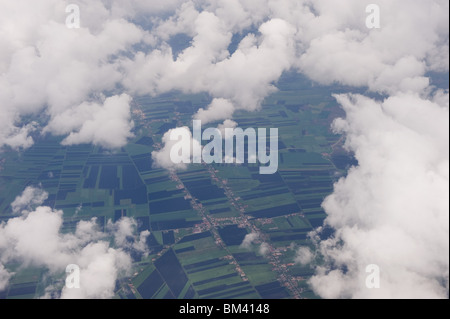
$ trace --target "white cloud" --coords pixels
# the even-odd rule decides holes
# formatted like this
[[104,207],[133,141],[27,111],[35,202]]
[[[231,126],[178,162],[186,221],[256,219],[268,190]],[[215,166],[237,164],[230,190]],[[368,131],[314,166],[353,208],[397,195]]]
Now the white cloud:
[[150,237],[150,232],[147,230],[140,232],[139,237],[140,238],[135,239],[133,243],[132,249],[136,250],[136,251],[140,252],[145,256],[147,256],[149,253],[149,249],[147,243],[147,239],[149,235]]
[[225,99],[214,99],[211,103],[206,110],[201,108],[194,117],[197,120],[201,120],[202,124],[206,124],[217,121],[222,120],[226,120],[231,118],[235,110],[235,109],[232,103]]
[[[162,137],[163,146],[161,150],[152,152],[152,157],[154,160],[157,167],[168,169],[186,169],[188,163],[192,163],[194,159],[194,149],[201,149],[201,145],[197,140],[193,139],[191,131],[188,127],[182,127],[170,130]],[[174,153],[178,159],[172,156]],[[196,161],[200,160],[196,156]]]
[[217,128],[218,128],[221,133],[222,137],[224,138],[226,137],[225,130],[228,128],[235,129],[238,125],[239,124],[234,121],[227,119],[229,120],[225,120],[222,124],[219,124]]
[[[448,52],[448,1],[432,1],[426,5],[420,1],[381,1],[377,3],[381,9],[382,29],[369,30],[365,26],[365,3],[352,0],[344,1],[340,7],[326,5],[327,1],[323,0],[313,4],[317,16],[311,16],[307,11],[304,19],[298,19],[300,25],[304,26],[302,37],[310,40],[306,46],[306,51],[301,56],[299,67],[313,78],[322,82],[327,83],[338,81],[346,84],[371,87],[371,83],[378,78],[386,68],[392,68],[398,61],[408,57],[413,58],[420,62],[424,61],[429,65],[440,65],[440,69],[448,69],[448,62],[443,62],[447,59],[437,59],[432,63],[427,57],[431,51],[433,56],[440,56],[436,52]],[[424,74],[421,68],[411,74],[411,69],[406,68],[407,74],[420,77]]]
[[149,252],[146,240],[151,233],[147,230],[141,232],[137,238],[136,234],[137,228],[137,223],[133,218],[124,217],[114,223],[110,220],[107,225],[108,231],[114,234],[114,241],[116,246],[122,248],[130,250],[134,250],[140,252],[144,254],[148,254]]
[[155,31],[161,38],[168,41],[171,36],[179,34],[185,34],[189,35],[193,37],[195,34],[195,22],[200,14],[195,7],[194,2],[190,1],[184,1],[176,11],[176,14],[170,17],[166,20],[161,22],[158,26]]
[[70,133],[62,142],[63,145],[70,145],[86,143],[90,143],[110,148],[117,148],[126,145],[128,138],[132,137],[131,129],[133,128],[133,122],[131,121],[130,106],[131,99],[128,95],[124,94],[123,95],[110,97],[106,99],[102,105],[94,103],[84,103],[77,107],[66,111],[58,115],[51,120],[45,131],[57,134],[65,134]]
[[306,247],[301,247],[296,251],[296,255],[294,261],[296,263],[298,263],[302,265],[307,265],[311,263],[314,259],[314,255],[310,248]]
[[24,216],[11,219],[5,224],[2,224],[0,230],[0,247],[1,255],[0,262],[5,263],[17,258],[25,264],[32,264],[37,266],[41,266],[45,265],[54,271],[59,267],[69,265],[70,255],[66,250],[74,248],[83,243],[84,240],[73,235],[61,236],[59,232],[62,225],[62,211],[53,211],[48,207],[39,207],[34,211]]
[[[442,106],[413,94],[401,94],[390,97],[381,103],[358,95],[340,95],[335,97],[347,113],[346,119],[336,120],[334,128],[347,136],[346,147],[355,153],[360,165],[351,169],[348,174],[335,185],[334,193],[326,199],[323,205],[328,215],[327,224],[336,229],[336,236],[320,243],[319,249],[327,262],[310,281],[317,293],[324,297],[333,298],[448,298],[449,261],[449,106]],[[382,272],[381,289],[367,289],[365,285],[366,265],[377,264]],[[331,265],[339,268],[329,272]],[[348,269],[344,273],[342,267]]]
[[1,291],[5,290],[8,285],[9,281],[13,274],[6,270],[2,264],[0,264],[0,291]]
[[259,250],[258,250],[261,255],[265,256],[270,252],[270,248],[269,244],[268,244],[264,242],[260,245]]
[[70,289],[64,286],[61,295],[61,299],[104,299],[111,298],[114,294],[116,281],[122,271],[128,272],[131,268],[131,257],[121,250],[110,248],[108,242],[99,242],[89,244],[80,251],[77,262],[80,267],[80,289]]
[[258,253],[264,256],[266,256],[270,251],[270,247],[268,243],[264,242],[260,243],[260,234],[255,232],[246,235],[240,245],[240,248],[248,250],[253,250],[254,246],[257,249]]
[[[348,85],[367,86],[372,90],[393,93],[397,91],[419,91],[428,85],[424,74],[430,70],[448,71],[448,2],[444,0],[432,0],[426,3],[418,0],[382,0],[378,3],[382,11],[382,29],[368,30],[365,25],[365,4],[356,0],[345,0],[338,6],[329,6],[329,0],[307,1],[277,0],[226,0],[202,1],[174,0],[161,3],[154,1],[79,1],[82,17],[81,29],[68,29],[65,25],[65,2],[58,0],[42,0],[38,6],[31,0],[20,0],[6,4],[0,14],[1,45],[0,60],[0,104],[2,115],[0,130],[0,145],[8,145],[14,148],[28,148],[34,143],[30,135],[33,127],[20,122],[26,115],[44,113],[50,116],[52,126],[59,126],[56,122],[70,114],[84,117],[75,110],[105,92],[110,92],[119,88],[127,94],[157,94],[177,90],[188,92],[207,92],[216,100],[226,99],[237,109],[256,111],[266,96],[275,90],[274,84],[285,70],[296,68],[320,83],[340,82]],[[94,142],[110,148],[124,143],[129,132],[126,124],[114,130],[100,126],[79,129],[79,125],[62,133],[69,136],[70,143]],[[181,32],[193,38],[191,44],[174,59],[167,40]],[[214,107],[202,114],[208,118],[231,119],[232,109]],[[233,34],[246,34],[250,30],[259,30],[246,35],[232,54],[228,50]],[[124,104],[124,111],[117,113],[119,123],[128,122],[129,108]],[[121,137],[111,146],[111,140],[97,137],[106,135],[104,131]],[[143,30],[150,22],[152,30]],[[96,98],[94,105],[103,99]]]
[[31,186],[27,186],[21,195],[17,196],[11,204],[12,209],[15,214],[20,213],[26,209],[31,209],[31,206],[38,206],[42,204],[48,197],[48,193],[40,188],[36,188]]
[[259,239],[259,234],[254,232],[250,233],[245,236],[243,241],[240,246],[241,248],[248,249],[248,250],[252,248],[253,243]]
[[[1,46],[0,61],[0,110],[2,114],[0,134],[0,146],[8,145],[14,148],[28,148],[34,143],[29,133],[37,127],[31,123],[20,122],[25,116],[42,113],[47,115],[53,120],[75,105],[79,105],[104,91],[114,89],[121,76],[115,65],[116,56],[129,49],[145,37],[145,33],[137,26],[119,17],[111,19],[101,1],[92,1],[79,3],[82,15],[82,29],[68,29],[65,25],[66,14],[65,10],[66,2],[57,0],[43,0],[38,4],[28,0],[20,0],[6,4],[0,13]],[[109,133],[115,135],[120,130],[128,127],[118,127]],[[117,114],[123,115],[125,120],[130,116],[122,112]],[[104,134],[104,132],[88,134],[93,135]],[[109,141],[105,141],[107,147],[111,146]],[[81,137],[79,141],[90,140]],[[103,143],[104,139],[99,139],[98,143]],[[124,105],[125,111],[130,110]],[[122,136],[127,134],[123,131]],[[102,126],[96,128],[101,130]]]
[[[80,289],[69,289],[65,286],[61,293],[61,298],[111,298],[114,294],[115,285],[118,278],[131,272],[132,262],[129,252],[135,250],[147,254],[146,239],[149,232],[142,232],[137,236],[134,227],[137,223],[129,218],[123,218],[115,224],[108,222],[108,232],[105,233],[99,230],[95,219],[79,222],[74,233],[63,233],[61,230],[63,222],[63,212],[46,207],[38,207],[33,211],[8,220],[0,225],[0,290],[4,290],[13,274],[4,267],[11,263],[19,263],[24,267],[31,266],[47,268],[52,275],[62,274],[70,263],[80,266]],[[34,189],[27,189],[19,198],[27,200],[22,203],[28,202],[39,203],[42,199],[42,192],[38,192]],[[58,295],[55,291],[56,287],[49,287],[46,297]],[[115,243],[114,247],[110,245],[109,237],[114,237]],[[36,194],[36,198],[32,199],[30,194]]]
[[[235,53],[230,56],[227,48],[231,40],[231,33],[225,29],[223,23],[212,13],[207,14],[203,12],[195,20],[195,35],[191,46],[184,51],[173,61],[171,48],[164,46],[147,54],[138,53],[133,60],[127,59],[122,62],[124,68],[129,76],[124,81],[125,86],[130,90],[140,94],[148,93],[153,95],[177,89],[187,92],[207,92],[217,99],[206,114],[202,111],[198,115],[208,116],[205,120],[222,120],[226,116],[231,117],[232,113],[231,103],[237,109],[254,110],[258,109],[262,100],[275,89],[272,83],[280,77],[282,72],[290,68],[294,55],[294,46],[292,36],[296,30],[288,23],[280,19],[273,19],[261,25],[259,29],[261,35],[258,37],[253,34],[248,35],[240,44]],[[222,103],[224,99],[228,101],[225,110],[217,103]]]
[[21,127],[14,126],[14,123],[8,122],[10,120],[6,115],[2,122],[5,122],[0,131],[0,145],[8,146],[16,150],[21,149],[25,149],[31,147],[34,143],[34,139],[29,135],[36,130],[37,122],[32,122]]
[[107,225],[107,227],[110,231],[114,233],[114,239],[116,246],[123,247],[127,245],[130,239],[134,237],[135,228],[137,224],[134,220],[125,217],[114,223],[110,220]]

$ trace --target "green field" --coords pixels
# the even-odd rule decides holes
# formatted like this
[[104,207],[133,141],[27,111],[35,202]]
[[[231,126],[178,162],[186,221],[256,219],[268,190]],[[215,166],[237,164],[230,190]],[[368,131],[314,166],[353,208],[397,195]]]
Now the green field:
[[[340,138],[330,131],[330,123],[342,113],[331,95],[331,88],[315,86],[301,76],[288,73],[278,83],[279,91],[268,97],[257,114],[240,111],[232,118],[242,127],[279,128],[280,138],[279,171],[273,175],[259,176],[259,166],[255,164],[237,166],[228,164],[190,165],[188,170],[176,172],[177,181],[168,171],[152,166],[151,152],[158,148],[163,134],[171,128],[192,125],[192,115],[201,107],[205,108],[212,100],[207,94],[189,95],[174,92],[158,98],[144,97],[135,98],[134,107],[135,136],[127,146],[113,152],[92,145],[60,146],[61,138],[49,136],[37,136],[35,145],[24,152],[3,152],[0,176],[0,222],[13,217],[10,203],[29,185],[41,186],[50,195],[44,205],[64,211],[64,232],[72,231],[78,221],[97,217],[100,227],[104,227],[109,220],[116,221],[123,216],[134,217],[138,223],[138,230],[148,230],[152,233],[151,254],[146,258],[135,261],[135,272],[133,276],[121,279],[116,298],[269,298],[314,297],[305,285],[310,270],[294,265],[294,253],[288,248],[292,245],[309,245],[308,232],[321,225],[325,217],[321,204],[324,198],[331,193],[336,176],[344,174],[346,169],[338,168],[332,158],[336,151],[342,152]],[[32,297],[41,296],[45,270],[19,270],[13,279],[13,288],[6,293],[7,298]],[[171,282],[159,269],[166,260],[180,266],[180,285]],[[227,244],[219,230],[225,227],[242,224],[240,242]],[[244,235],[257,228],[263,237],[249,250],[238,247]],[[270,244],[273,255],[262,256],[257,249],[264,242]],[[283,271],[297,289],[289,290],[280,278]],[[204,238],[189,240],[190,236],[205,232],[210,234]],[[277,268],[273,263],[278,263],[285,268]],[[54,280],[61,281],[62,274]],[[333,87],[334,94],[340,88]],[[165,242],[173,235],[173,241]]]

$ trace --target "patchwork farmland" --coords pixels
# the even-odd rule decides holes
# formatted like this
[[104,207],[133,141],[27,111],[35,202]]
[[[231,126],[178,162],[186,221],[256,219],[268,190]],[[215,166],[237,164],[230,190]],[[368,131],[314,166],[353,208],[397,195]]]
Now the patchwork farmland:
[[[322,200],[331,193],[334,181],[355,161],[342,150],[342,138],[333,134],[329,129],[331,121],[342,114],[326,87],[313,87],[309,81],[298,75],[285,74],[278,84],[280,90],[265,100],[257,118],[247,112],[238,112],[234,119],[241,128],[254,127],[279,128],[279,171],[273,175],[260,175],[258,164],[233,165],[229,164],[191,165],[184,171],[172,172],[153,166],[151,153],[160,148],[162,135],[172,128],[189,125],[196,110],[209,104],[211,99],[206,95],[187,95],[175,92],[158,98],[135,98],[134,105],[135,138],[125,147],[113,152],[92,145],[62,146],[60,138],[49,136],[37,136],[34,147],[19,154],[6,152],[0,173],[0,220],[5,221],[14,216],[9,203],[29,185],[40,186],[50,195],[43,205],[64,211],[63,233],[73,231],[78,222],[95,217],[100,229],[105,230],[109,221],[115,222],[124,217],[133,217],[136,221],[138,231],[150,231],[146,243],[151,253],[147,256],[134,254],[134,273],[121,279],[116,288],[116,297],[128,299],[137,298],[315,298],[305,283],[313,271],[295,263],[295,247],[310,245],[309,232],[322,225],[325,215],[321,207]],[[35,297],[43,294],[45,271],[39,268],[15,269],[16,273],[10,288],[1,295],[5,298]],[[247,234],[259,234],[247,248],[241,245]],[[320,236],[329,236],[331,232],[326,229]],[[62,273],[59,281],[54,284],[61,284],[64,278]]]

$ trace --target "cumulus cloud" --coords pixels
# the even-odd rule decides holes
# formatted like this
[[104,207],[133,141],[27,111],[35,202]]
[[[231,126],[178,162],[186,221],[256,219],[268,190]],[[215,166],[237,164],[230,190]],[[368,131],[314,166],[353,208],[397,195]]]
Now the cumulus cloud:
[[235,109],[232,103],[225,99],[214,99],[207,109],[205,110],[201,108],[194,117],[197,120],[201,120],[203,125],[204,124],[221,120],[226,120],[231,118],[233,114]]
[[1,291],[5,290],[8,285],[9,281],[13,274],[7,271],[1,263],[0,266],[0,291]]
[[[142,232],[137,236],[134,227],[137,223],[129,218],[124,218],[115,223],[108,222],[108,233],[100,231],[95,218],[88,221],[80,221],[73,233],[63,233],[61,230],[63,222],[63,211],[40,206],[31,212],[27,212],[0,225],[0,289],[4,290],[13,274],[5,266],[12,262],[19,263],[24,267],[31,266],[47,268],[53,276],[63,272],[69,264],[77,264],[80,268],[80,289],[70,289],[64,286],[59,297],[66,298],[109,298],[113,296],[116,282],[118,278],[131,272],[132,262],[130,255],[131,250],[136,250],[145,254],[147,248],[145,242],[149,232]],[[37,196],[34,201],[28,196],[31,192],[28,188],[20,198],[26,199],[30,202],[40,202],[42,198],[42,193],[36,192]],[[115,243],[114,247],[110,245],[109,237],[113,236]]]
[[[292,37],[295,30],[290,24],[281,19],[273,19],[261,25],[259,29],[260,35],[250,34],[241,41],[236,51],[231,56],[227,49],[231,41],[231,34],[215,14],[202,12],[198,16],[195,21],[195,34],[191,46],[187,48],[174,60],[172,56],[172,51],[170,47],[164,46],[147,54],[141,53],[137,54],[133,60],[127,59],[123,61],[122,65],[129,75],[124,81],[125,86],[130,90],[141,94],[145,93],[154,95],[176,89],[186,92],[207,92],[217,99],[210,107],[210,110],[200,112],[197,116],[206,116],[212,120],[227,119],[223,116],[231,116],[233,109],[257,110],[261,101],[275,89],[271,82],[277,81],[282,72],[290,68],[294,54],[294,45]],[[226,104],[223,99],[228,100]]]
[[224,138],[226,137],[225,130],[228,128],[233,129],[237,127],[238,125],[238,123],[234,121],[227,119],[229,120],[225,120],[222,124],[219,124],[217,128],[221,133],[222,137]]
[[131,270],[131,260],[129,255],[120,250],[110,248],[108,243],[104,242],[90,244],[82,249],[78,257],[77,262],[80,267],[80,289],[71,289],[65,286],[62,288],[61,299],[103,299],[110,298],[114,295],[115,283],[121,272]]
[[365,25],[365,3],[352,0],[343,2],[338,10],[333,6],[326,5],[327,1],[323,0],[312,6],[316,14],[312,15],[312,11],[304,13],[306,19],[299,19],[299,23],[305,27],[302,37],[310,39],[305,46],[298,62],[300,70],[316,81],[328,84],[336,82],[354,86],[368,86],[371,90],[392,93],[411,90],[418,92],[426,86],[425,71],[435,69],[448,70],[448,59],[438,58],[448,52],[448,13],[448,1],[433,1],[427,5],[420,1],[381,1],[377,2],[381,9],[382,25],[381,29],[368,29]]
[[310,248],[308,247],[301,247],[296,251],[296,255],[294,260],[296,264],[297,263],[298,263],[302,265],[307,265],[311,263],[314,259],[314,255]]
[[261,255],[265,256],[270,252],[270,248],[269,244],[264,242],[264,243],[261,244],[258,250],[258,251]]
[[197,152],[194,153],[194,148],[202,150],[200,142],[193,138],[190,129],[187,127],[182,127],[180,128],[173,129],[165,133],[162,139],[163,144],[164,144],[161,150],[152,152],[152,156],[155,162],[155,166],[168,169],[186,169],[188,163],[192,163],[194,160],[198,162],[202,160],[196,156]]
[[70,133],[62,142],[63,145],[70,145],[88,143],[99,145],[109,148],[117,148],[126,144],[128,139],[134,135],[131,132],[134,123],[131,121],[130,106],[131,99],[128,95],[124,94],[120,96],[114,96],[106,99],[102,105],[94,103],[84,103],[75,108],[71,108],[58,115],[53,118],[43,132],[51,132],[57,135],[63,135]]
[[[433,0],[427,3],[419,0],[378,1],[382,12],[382,29],[369,30],[365,25],[366,14],[364,2],[354,0],[343,1],[337,8],[327,0],[277,1],[222,0],[206,1],[174,0],[164,2],[135,0],[125,3],[118,1],[83,0],[78,2],[82,14],[81,29],[68,29],[65,25],[65,2],[60,0],[42,0],[38,6],[31,0],[20,0],[5,5],[0,15],[1,44],[0,61],[0,101],[2,116],[0,124],[0,145],[26,149],[34,143],[30,133],[38,128],[31,123],[21,123],[27,115],[45,113],[51,120],[45,131],[69,136],[64,142],[70,144],[91,142],[113,148],[125,143],[130,134],[129,107],[125,102],[114,108],[115,119],[110,119],[97,109],[106,100],[100,97],[106,92],[113,99],[126,99],[123,95],[111,96],[111,92],[119,90],[127,94],[158,94],[176,90],[190,93],[208,92],[214,100],[209,108],[198,112],[197,117],[210,121],[231,119],[234,110],[257,111],[263,99],[276,89],[274,85],[284,71],[294,68],[321,83],[337,82],[357,86],[368,86],[371,90],[392,93],[398,91],[419,91],[427,86],[426,71],[448,71],[448,2],[444,0]],[[183,33],[193,40],[175,57],[169,44],[172,37]],[[234,50],[229,50],[234,35],[240,35],[241,39]],[[72,116],[68,129],[62,129],[68,116]],[[116,143],[106,137],[106,131],[118,139]],[[91,125],[76,124],[88,119]],[[102,120],[110,124],[105,126],[97,125]],[[89,113],[87,105],[93,107]]]
[[118,220],[115,224],[110,220],[107,225],[108,230],[114,235],[114,241],[116,246],[122,248],[129,250],[134,250],[145,254],[149,253],[148,247],[146,243],[147,238],[151,233],[147,230],[140,232],[138,238],[136,235],[137,223],[134,219],[125,217]]
[[132,245],[132,249],[143,254],[143,256],[148,256],[149,252],[149,248],[147,244],[147,239],[150,235],[150,232],[147,230],[140,232],[139,237],[135,239]]
[[[54,0],[43,0],[38,4],[28,0],[20,0],[3,6],[0,15],[1,52],[0,57],[0,110],[2,114],[0,125],[0,146],[10,146],[14,148],[28,148],[34,143],[30,133],[38,128],[32,123],[23,123],[23,119],[29,115],[46,114],[54,123],[65,118],[62,114],[68,110],[89,100],[105,91],[114,89],[121,76],[115,65],[116,56],[120,54],[145,38],[145,33],[137,26],[119,17],[111,17],[101,1],[82,1],[78,3],[82,12],[82,29],[68,29],[65,25],[66,14],[65,9],[66,1]],[[70,138],[77,143],[88,142],[92,139],[109,147],[110,143],[97,136],[105,134],[102,130],[114,135],[119,130],[128,130],[127,126],[120,125],[114,129],[98,125],[94,131],[100,130],[99,134],[82,127],[83,132],[76,131],[81,128],[76,126],[75,137]],[[124,116],[125,120],[129,117],[127,105],[121,105],[125,112],[115,111],[116,116]],[[92,117],[98,120],[100,115],[92,113]],[[123,143],[124,131],[119,141]],[[82,114],[74,112],[73,116]],[[63,121],[59,126],[65,126]]]
[[[311,285],[321,296],[331,298],[448,298],[449,262],[449,106],[438,104],[413,94],[398,94],[380,102],[358,95],[337,95],[337,99],[347,113],[346,118],[337,120],[334,124],[335,131],[347,135],[346,147],[354,153],[360,165],[349,170],[348,176],[340,180],[335,186],[334,193],[325,200],[323,206],[329,216],[325,222],[336,230],[335,236],[319,243],[319,249],[327,264],[318,268],[318,273],[311,280]],[[372,264],[379,266],[382,274],[380,289],[368,289],[365,285],[366,267]]]
[[27,186],[21,195],[17,196],[11,204],[12,209],[15,214],[19,213],[26,209],[30,209],[34,206],[38,206],[42,204],[48,197],[48,193],[40,188],[36,188],[31,186]]
[[265,242],[261,242],[260,238],[260,234],[256,232],[252,232],[252,233],[246,235],[240,245],[240,248],[248,250],[252,250],[256,248],[258,253],[264,256],[266,256],[270,251],[270,246],[269,244]]
[[21,127],[14,126],[14,123],[11,123],[9,118],[6,115],[4,118],[0,119],[2,127],[0,130],[0,145],[6,146],[10,147],[15,150],[24,149],[31,147],[34,143],[34,139],[29,135],[36,130],[37,126],[37,122],[32,122]]
[[[448,21],[445,9],[449,6],[445,1],[435,0],[429,6],[419,1],[381,1],[383,28],[370,31],[366,26],[366,4],[355,0],[344,1],[337,9],[326,0],[314,1],[267,1],[256,7],[251,1],[213,1],[206,5],[202,3],[196,6],[188,0],[168,19],[160,23],[157,32],[162,40],[177,34],[186,34],[193,39],[191,45],[174,58],[170,47],[163,41],[163,45],[148,53],[140,52],[132,59],[123,60],[122,65],[129,75],[124,81],[126,87],[139,94],[149,93],[154,95],[176,89],[186,92],[208,92],[214,99],[209,108],[199,110],[195,117],[207,121],[230,119],[234,110],[241,109],[252,111],[257,110],[262,100],[275,89],[272,83],[277,81],[283,71],[296,68],[318,82],[326,84],[337,82],[349,85],[368,87],[374,91],[389,93],[414,91],[419,92],[429,85],[425,73],[431,70],[448,70],[447,54],[448,48]],[[244,32],[250,28],[259,30],[244,35],[234,52],[226,51],[231,40],[230,33]],[[217,37],[212,41],[211,32]]]
[[244,237],[243,241],[240,246],[242,248],[247,249],[251,249],[252,245],[255,241],[259,239],[259,234],[254,232],[253,232],[249,234],[248,234]]

